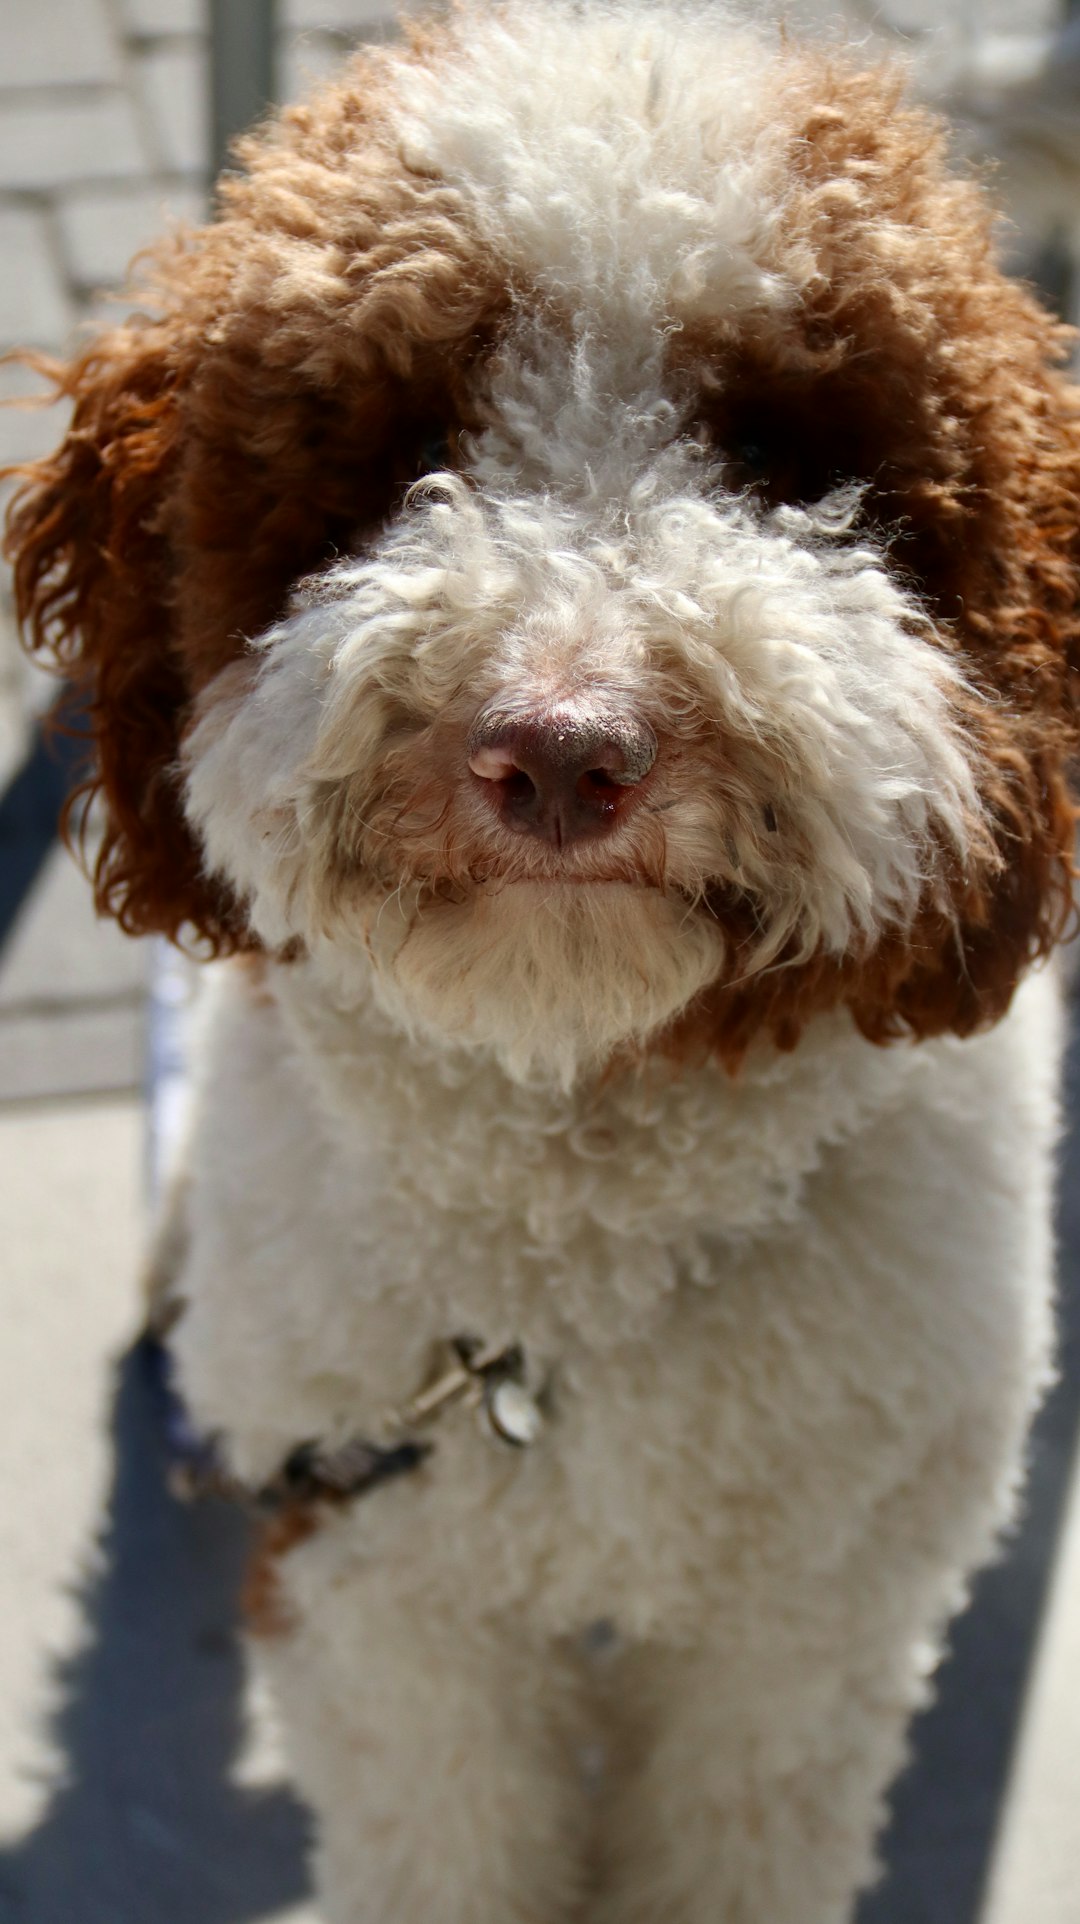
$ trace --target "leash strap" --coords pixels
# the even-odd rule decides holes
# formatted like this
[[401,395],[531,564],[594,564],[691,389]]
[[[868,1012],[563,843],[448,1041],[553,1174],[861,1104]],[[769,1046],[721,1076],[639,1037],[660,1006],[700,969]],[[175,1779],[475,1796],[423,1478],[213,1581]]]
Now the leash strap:
[[474,1336],[456,1336],[448,1345],[450,1360],[406,1405],[387,1414],[383,1424],[391,1440],[384,1444],[359,1434],[332,1448],[315,1438],[295,1444],[273,1476],[259,1486],[248,1485],[227,1470],[218,1439],[197,1433],[176,1387],[174,1365],[166,1345],[150,1334],[141,1342],[144,1367],[162,1407],[167,1462],[166,1481],[172,1494],[186,1503],[214,1496],[236,1502],[263,1515],[328,1503],[353,1502],[387,1482],[416,1471],[436,1449],[433,1439],[411,1433],[434,1425],[450,1407],[460,1404],[480,1410],[492,1435],[514,1448],[523,1448],[537,1440],[545,1421],[540,1402],[527,1386],[525,1354],[520,1344],[489,1345]]

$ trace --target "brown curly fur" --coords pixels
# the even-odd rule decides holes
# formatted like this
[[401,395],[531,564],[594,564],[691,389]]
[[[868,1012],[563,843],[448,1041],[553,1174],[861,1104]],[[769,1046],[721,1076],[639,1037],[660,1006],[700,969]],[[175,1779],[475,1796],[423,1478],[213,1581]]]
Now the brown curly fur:
[[[202,869],[179,807],[177,754],[198,691],[286,606],[291,586],[390,513],[429,438],[475,421],[470,375],[498,337],[515,300],[451,187],[404,165],[382,102],[393,90],[391,56],[371,50],[313,106],[293,110],[240,148],[247,174],[224,185],[221,217],[158,252],[152,274],[157,313],[110,333],[52,376],[74,407],[71,429],[55,456],[27,468],[7,526],[18,605],[31,639],[89,691],[108,817],[96,873],[98,903],[131,930],[193,931],[218,952],[250,942],[241,910]],[[1069,910],[1074,813],[1065,774],[1076,740],[1080,414],[1060,372],[1066,337],[995,265],[983,195],[944,170],[942,130],[929,115],[904,105],[896,73],[855,71],[839,58],[801,53],[787,62],[778,110],[792,128],[783,240],[812,250],[819,265],[795,322],[761,325],[749,339],[687,328],[671,350],[680,378],[697,393],[701,428],[723,448],[755,434],[778,444],[764,488],[776,498],[811,496],[838,473],[867,483],[867,513],[938,619],[942,644],[961,653],[973,690],[968,721],[985,759],[996,853],[972,874],[954,874],[952,915],[928,904],[910,932],[888,935],[867,953],[797,963],[704,995],[661,1043],[678,1057],[714,1050],[732,1064],[760,1030],[789,1047],[814,1012],[844,1002],[871,1039],[971,1030],[1001,1015],[1023,968],[1059,939]],[[726,896],[715,905],[736,936],[751,925],[755,905]],[[414,30],[407,59],[434,58],[446,29]]]
[[259,1523],[241,1586],[240,1603],[243,1620],[252,1635],[267,1639],[283,1636],[292,1628],[292,1620],[283,1594],[281,1566],[284,1557],[315,1534],[322,1520],[318,1507],[298,1503]]
[[[181,812],[176,767],[194,696],[285,608],[291,586],[384,519],[413,477],[424,442],[468,423],[467,370],[497,326],[505,294],[447,186],[403,170],[378,109],[384,57],[373,51],[346,82],[240,145],[247,175],[223,183],[220,219],[161,248],[150,262],[148,293],[159,311],[108,333],[66,365],[50,368],[56,395],[74,402],[70,430],[55,455],[24,467],[5,535],[18,608],[31,647],[48,653],[89,698],[99,765],[82,796],[101,790],[108,808],[95,874],[97,904],[131,932],[195,933],[213,953],[250,944],[243,914],[219,882],[206,876]],[[415,33],[411,57],[421,58],[425,37]]]
[[[1027,963],[1046,955],[1064,933],[1072,908],[1074,809],[1067,778],[1077,739],[1076,670],[1080,665],[1080,401],[1059,371],[1072,338],[994,263],[990,209],[979,188],[944,171],[945,131],[932,115],[904,104],[895,70],[855,71],[834,58],[803,58],[793,70],[785,99],[794,124],[786,231],[813,248],[820,271],[794,324],[741,343],[679,342],[679,367],[698,386],[700,419],[720,447],[776,437],[763,488],[773,500],[815,500],[831,482],[855,479],[867,485],[865,520],[889,539],[894,561],[914,581],[977,692],[965,717],[989,772],[984,789],[997,853],[973,875],[954,873],[951,916],[928,903],[910,931],[889,933],[866,954],[816,957],[704,995],[659,1044],[677,1057],[715,1051],[734,1066],[758,1031],[791,1048],[814,1013],[844,1003],[872,1041],[974,1030],[1001,1016]],[[717,907],[737,937],[733,977],[739,980],[739,930],[753,932],[753,904],[727,900]]]

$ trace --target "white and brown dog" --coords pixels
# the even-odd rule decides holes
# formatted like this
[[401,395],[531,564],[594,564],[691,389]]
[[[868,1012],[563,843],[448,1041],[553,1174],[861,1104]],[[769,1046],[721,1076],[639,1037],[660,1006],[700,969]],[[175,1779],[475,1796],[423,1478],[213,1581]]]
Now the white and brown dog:
[[1068,914],[1080,424],[1054,324],[995,266],[981,193],[946,169],[941,128],[902,98],[902,81],[712,7],[507,0],[424,25],[249,141],[214,222],[159,252],[151,308],[56,374],[74,417],[60,451],[25,474],[8,537],[30,635],[90,691],[106,820],[97,899],[130,930],[192,931],[220,955],[192,1155],[179,1350],[185,1395],[242,1480],[277,1503],[252,1595],[298,1781],[317,1812],[320,1899],[331,1924],[841,1924],[872,1871],[883,1800],[948,1618],[1013,1512],[1027,1422],[1049,1369],[1050,1186],[1060,1020],[1047,955]]

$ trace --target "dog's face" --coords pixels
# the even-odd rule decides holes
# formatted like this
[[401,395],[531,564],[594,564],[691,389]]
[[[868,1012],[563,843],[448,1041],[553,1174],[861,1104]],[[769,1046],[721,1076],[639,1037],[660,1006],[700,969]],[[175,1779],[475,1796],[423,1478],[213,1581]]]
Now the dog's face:
[[25,610],[93,682],[110,827],[99,870],[99,897],[133,927],[193,926],[215,942],[321,955],[344,986],[362,973],[405,1024],[494,1048],[513,1073],[571,1077],[632,1046],[737,1056],[759,1028],[785,1044],[815,1010],[845,1002],[873,1038],[971,1029],[1001,1013],[1024,963],[1047,947],[1065,913],[1070,816],[1062,770],[1074,742],[1067,674],[1077,598],[1073,525],[1079,439],[1052,326],[992,265],[979,195],[944,172],[935,125],[898,102],[896,83],[722,19],[631,4],[590,9],[511,2],[417,34],[407,49],[367,55],[339,87],[250,144],[220,220],[163,261],[162,316],[92,348],[64,377],[77,402],[73,435],[27,484],[10,533]]

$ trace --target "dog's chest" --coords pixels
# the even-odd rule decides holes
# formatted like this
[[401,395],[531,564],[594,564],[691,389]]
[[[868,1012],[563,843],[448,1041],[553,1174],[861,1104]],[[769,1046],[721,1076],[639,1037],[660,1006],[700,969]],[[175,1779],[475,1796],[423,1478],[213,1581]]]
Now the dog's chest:
[[[183,1384],[199,1424],[226,1437],[234,1468],[261,1483],[301,1439],[369,1435],[422,1385],[436,1347],[455,1334],[523,1344],[532,1367],[550,1378],[546,1429],[532,1446],[514,1451],[466,1408],[441,1420],[429,1464],[342,1514],[311,1554],[313,1570],[341,1555],[341,1574],[385,1558],[398,1583],[479,1607],[531,1605],[562,1628],[606,1613],[614,1595],[632,1628],[674,1619],[702,1569],[734,1599],[765,1532],[774,1572],[807,1570],[806,1517],[829,1516],[810,1548],[823,1573],[840,1567],[853,1531],[933,1448],[955,1406],[979,1409],[988,1447],[1045,1348],[1045,1254],[1038,1229],[1053,1105],[1040,1064],[1050,1058],[1038,982],[1013,1021],[973,1045],[877,1052],[830,1023],[789,1059],[753,1066],[743,1080],[612,1086],[584,1109],[452,1069],[440,1077],[380,1031],[272,996],[260,1002],[228,983],[205,1056],[212,1065],[195,1145],[193,1235],[179,1339]],[[1007,1129],[986,1130],[986,1113],[1012,1118]]]
[[714,1064],[680,1074],[661,1059],[569,1093],[515,1083],[475,1051],[443,1052],[413,1046],[369,1005],[354,1011],[336,1011],[309,981],[284,973],[277,986],[277,1003],[258,1013],[294,1049],[289,1067],[305,1087],[332,1153],[378,1179],[382,1192],[445,1214],[511,1222],[532,1247],[555,1250],[588,1224],[628,1236],[667,1239],[691,1225],[734,1237],[754,1235],[793,1218],[806,1179],[830,1144],[844,1140],[900,1095],[915,1065],[911,1053],[887,1055],[866,1045],[845,1016],[824,1020],[793,1055],[763,1049],[734,1079]]
[[206,1053],[211,1063],[196,1146],[196,1196],[185,1370],[190,1392],[205,1421],[250,1439],[241,1452],[261,1469],[292,1438],[345,1431],[406,1400],[425,1378],[435,1346],[460,1333],[524,1345],[536,1369],[588,1376],[592,1359],[630,1348],[655,1345],[684,1316],[683,1299],[722,1287],[740,1251],[797,1224],[822,1157],[895,1099],[913,1060],[868,1049],[842,1022],[829,1023],[794,1056],[753,1063],[737,1083],[710,1069],[677,1079],[662,1069],[614,1080],[585,1099],[516,1087],[495,1070],[461,1059],[424,1058],[366,1012],[337,1013],[297,972],[285,971],[273,994],[254,994],[235,971],[223,981]]

